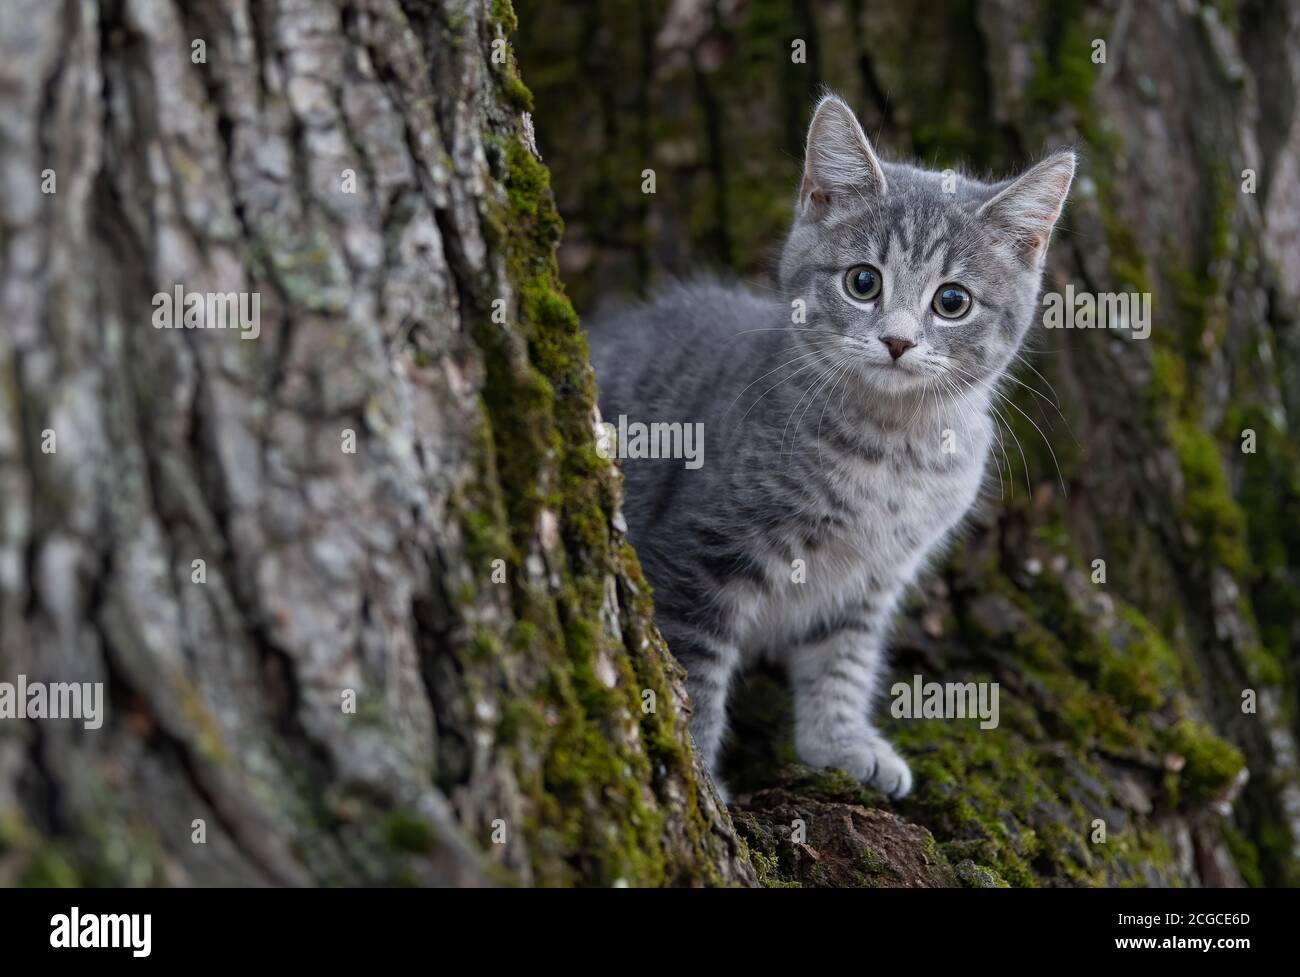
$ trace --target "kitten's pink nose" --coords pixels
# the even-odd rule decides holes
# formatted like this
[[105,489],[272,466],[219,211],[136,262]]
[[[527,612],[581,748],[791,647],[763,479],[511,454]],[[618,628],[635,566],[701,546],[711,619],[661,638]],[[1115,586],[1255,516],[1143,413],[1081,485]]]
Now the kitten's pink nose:
[[881,342],[886,345],[893,360],[898,360],[903,354],[907,350],[917,345],[913,340],[903,338],[886,336],[881,338]]

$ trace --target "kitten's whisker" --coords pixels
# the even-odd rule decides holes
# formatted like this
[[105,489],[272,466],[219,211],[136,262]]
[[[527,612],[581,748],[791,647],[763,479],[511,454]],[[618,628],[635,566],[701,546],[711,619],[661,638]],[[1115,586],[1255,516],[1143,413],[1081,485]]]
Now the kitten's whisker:
[[927,404],[932,394],[935,402],[935,418],[940,424],[944,423],[940,414],[941,406],[938,395],[937,388],[931,384],[931,378],[928,377],[923,379],[922,388],[922,403]]
[[[963,419],[968,420],[973,416],[974,410],[966,401],[966,399],[950,377],[941,375],[939,379],[954,395],[953,401],[963,414]],[[987,453],[993,459],[998,476],[1000,501],[1005,501],[1005,488],[1001,462],[998,458],[996,451],[991,450]],[[994,434],[997,438],[1000,446],[1002,442],[1001,433],[995,422],[993,428]],[[965,429],[969,438],[969,424]]]
[[[989,408],[1001,421],[1015,443],[1022,458],[1026,480],[1027,492],[1032,499],[1032,482],[1027,463],[1027,458],[1017,435],[1007,419],[998,409],[997,405],[989,400]],[[958,376],[954,378],[970,389],[974,389],[976,384],[964,379],[963,371],[958,370]],[[982,389],[991,389],[986,386]]]
[[1014,359],[1021,363],[1029,369],[1040,379],[1047,385],[1052,394],[1055,406],[1060,410],[1060,398],[1050,381],[1025,358],[1027,350],[1018,350],[1014,355]]
[[[826,397],[826,401],[818,422],[815,439],[818,445],[818,452],[819,464],[822,458],[822,445],[820,434],[823,421],[834,394],[835,387],[848,377],[852,371],[854,364],[848,361],[843,367]],[[847,384],[844,389],[847,391]],[[841,400],[841,407],[844,401]]]
[[840,408],[840,415],[842,420],[849,426],[853,426],[853,422],[848,419],[845,413],[845,398],[853,385],[851,383],[846,385],[841,393]]
[[[779,451],[783,452],[787,432],[795,413],[806,398],[813,397],[809,401],[809,408],[815,400],[815,394],[826,377],[833,371],[837,370],[841,364],[835,363],[817,376],[796,403],[784,427],[779,447]],[[793,444],[787,464],[793,460]],[[802,425],[802,414],[798,424]],[[796,426],[796,436],[799,430]]]
[[[996,388],[991,386],[990,391],[1003,400],[1006,404],[1019,413],[1032,425],[1043,440],[1053,461],[1063,493],[1068,496],[1068,489],[1065,484],[1062,472],[1050,441],[1034,420],[1010,398]],[[953,367],[960,373],[966,373],[958,367]]]
[[[998,411],[996,403],[989,399],[988,408],[1011,436],[1018,450],[1021,454],[1021,462],[1024,466],[1024,486],[1032,498],[1034,494],[1034,483],[1030,477],[1030,464],[1024,455],[1024,448],[1004,413]],[[967,390],[975,390],[976,386],[982,390],[989,390],[986,385],[977,385],[966,379],[961,370],[957,370],[957,374],[953,378],[958,384]],[[1011,494],[1015,494],[1015,483],[1014,478],[1011,482]],[[1009,456],[1005,463],[1010,467],[1011,461]]]
[[[829,387],[830,383],[837,379],[844,365],[843,363],[836,363],[827,371],[818,377],[807,393],[808,403],[796,424],[794,434],[797,439],[807,413],[815,404],[816,396]],[[792,461],[796,442],[792,440],[790,453],[786,464]],[[796,411],[804,399],[802,396],[795,407]],[[793,418],[794,410],[787,422],[787,428]],[[783,430],[782,447],[785,439]]]
[[778,294],[782,291],[779,287],[757,279],[741,278],[740,280],[746,284],[754,288]]
[[[956,410],[958,418],[962,421],[963,431],[969,439],[970,434],[969,417],[970,419],[969,406],[966,402],[966,398],[959,394],[945,403],[940,396],[938,400],[941,407],[946,406]],[[936,391],[941,384],[952,391],[952,385],[947,382],[947,378],[941,374],[936,374]],[[946,422],[946,415],[940,422]]]
[[819,355],[835,346],[827,346],[808,350],[771,370],[747,384],[736,396],[729,405],[723,416],[725,417],[749,388],[781,369],[808,357]]
[[811,327],[800,328],[793,326],[782,326],[780,327],[764,327],[738,331],[729,335],[734,336],[748,335],[763,332],[778,332],[796,334],[808,334],[813,333],[822,334],[839,339],[845,338],[842,334],[826,329]]
[[[1027,463],[1027,458],[1024,452],[1023,447],[1009,421],[998,409],[994,404],[990,403],[990,408],[999,420],[1006,434],[1010,436],[1018,451],[1021,456],[1024,473],[1026,477],[1026,485],[1027,495],[1032,499],[1032,481]],[[1012,465],[1004,442],[1004,452],[1009,470]],[[1014,479],[1011,479],[1012,494],[1014,498]]]
[[[1018,360],[1035,373],[1049,387],[1055,400],[1051,402],[1064,423],[1068,434],[1077,447],[1082,447],[1060,405],[1060,398],[1050,381],[1026,360],[1021,359],[1021,352],[1014,354]],[[1007,378],[1025,387],[1044,399],[1049,399],[1035,388],[1023,383],[1016,378],[1008,376]]]
[[1068,424],[1068,420],[1063,413],[1059,405],[1052,398],[1030,385],[1007,373],[1003,373],[998,379],[999,381],[1004,380],[1017,384],[1027,390],[1053,407],[1061,418]]
[[916,419],[920,416],[925,404],[925,394],[929,379],[923,378],[923,387],[921,396],[917,398],[912,411],[909,415],[904,428],[911,428]]
[[1050,441],[1035,421],[1022,409],[1009,398],[1000,392],[995,391],[1005,402],[1023,416],[1032,425],[1043,440],[1045,445],[1048,449],[1058,476],[1058,481],[1061,487],[1063,495],[1068,496],[1068,489],[1064,481],[1063,473]]
[[812,341],[820,341],[833,340],[849,346],[854,346],[864,349],[870,348],[865,343],[855,337],[836,332],[832,330],[813,327],[781,326],[783,327],[767,327],[744,330],[731,334],[734,337],[766,332],[788,333],[795,340],[811,335],[825,338]]
[[[820,433],[825,414],[830,405],[835,389],[854,364],[847,362],[841,365],[839,370],[824,389],[825,393],[825,402],[819,417],[814,439],[818,447],[818,457],[820,462],[822,457]],[[802,427],[803,417],[801,416],[798,427]],[[808,409],[806,408],[804,413],[805,417]],[[811,401],[809,407],[813,405]]]
[[[804,371],[815,367],[819,365],[819,361],[814,358],[812,362],[805,364],[792,372],[790,375],[783,378],[766,390],[749,406],[740,420],[741,424],[756,405],[768,394]],[[825,354],[829,349],[833,349],[836,347],[828,347],[810,351],[811,354]],[[801,356],[796,358],[793,362],[805,357]],[[830,364],[833,366],[839,364]]]
[[813,362],[805,364],[794,371],[788,376],[783,378],[763,392],[749,407],[741,418],[739,423],[743,423],[751,410],[765,397],[770,393],[802,372],[818,365],[815,359]]
[[[1068,419],[1061,408],[1059,402],[1059,397],[1055,400],[1028,384],[1009,374],[1004,373],[999,379],[1004,379],[1021,386],[1052,406],[1064,424],[1067,433],[1074,442],[1076,446],[1080,446],[1079,442],[1071,427]],[[1033,370],[1038,376],[1043,377],[1037,370]],[[1055,396],[1055,391],[1053,388],[1053,393]],[[1046,378],[1042,378],[1046,382]],[[1051,386],[1049,382],[1049,389]]]

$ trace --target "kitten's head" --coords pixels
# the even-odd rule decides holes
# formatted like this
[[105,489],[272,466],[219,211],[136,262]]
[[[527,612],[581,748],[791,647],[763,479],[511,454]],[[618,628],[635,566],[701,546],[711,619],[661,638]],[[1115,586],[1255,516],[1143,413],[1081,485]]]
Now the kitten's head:
[[948,171],[942,173],[879,160],[850,108],[835,95],[822,98],[810,126],[804,172],[793,226],[781,256],[780,277],[787,298],[806,301],[806,328],[845,337],[830,343],[835,356],[852,356],[869,388],[892,393],[935,390],[941,394],[996,378],[1009,364],[1034,317],[1045,254],[1075,172],[1075,153],[1060,150],[1015,179],[990,185]]

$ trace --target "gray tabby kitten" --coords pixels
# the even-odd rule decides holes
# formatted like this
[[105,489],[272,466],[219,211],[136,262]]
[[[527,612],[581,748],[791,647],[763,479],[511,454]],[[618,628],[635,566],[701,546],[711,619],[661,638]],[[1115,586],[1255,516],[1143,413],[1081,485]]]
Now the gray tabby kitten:
[[723,739],[728,688],[739,668],[761,655],[784,662],[794,694],[797,752],[808,765],[839,768],[892,796],[904,796],[913,782],[908,765],[870,722],[890,619],[901,595],[975,502],[994,437],[990,401],[1034,317],[1047,245],[1073,179],[1075,156],[1058,152],[1014,180],[993,185],[878,159],[851,110],[840,98],[822,98],[812,120],[793,226],[784,246],[774,295],[714,282],[688,284],[594,326],[590,339],[606,421],[703,423],[703,465],[692,471],[679,460],[625,460],[628,531],[655,591],[657,624],[688,673],[693,739],[712,771]]

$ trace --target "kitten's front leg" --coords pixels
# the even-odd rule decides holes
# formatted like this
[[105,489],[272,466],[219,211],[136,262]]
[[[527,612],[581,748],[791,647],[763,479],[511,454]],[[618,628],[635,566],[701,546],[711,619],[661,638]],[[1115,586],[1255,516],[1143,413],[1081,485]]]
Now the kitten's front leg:
[[788,666],[794,697],[796,725],[796,750],[803,761],[812,766],[838,768],[893,797],[903,797],[911,790],[912,774],[906,762],[871,724],[869,718],[883,660],[883,638],[885,618],[848,617],[829,624],[815,639],[789,651]]

